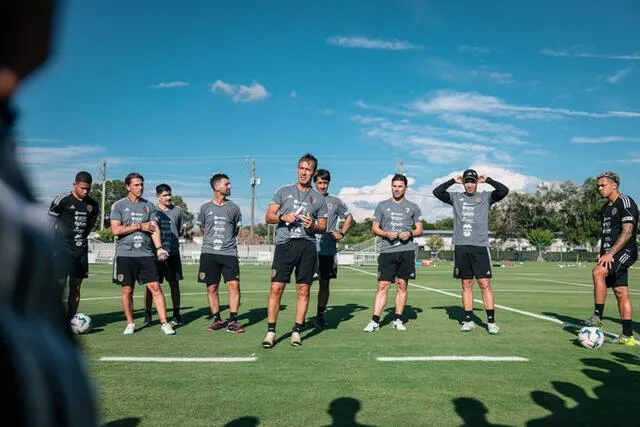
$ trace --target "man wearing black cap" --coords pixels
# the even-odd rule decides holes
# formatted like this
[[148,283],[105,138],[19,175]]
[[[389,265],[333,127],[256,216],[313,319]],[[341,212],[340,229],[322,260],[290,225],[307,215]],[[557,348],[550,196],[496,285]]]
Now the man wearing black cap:
[[[433,190],[434,196],[443,202],[453,206],[454,218],[454,226],[453,243],[455,247],[454,278],[461,278],[462,290],[462,300],[465,313],[461,328],[461,332],[470,332],[476,327],[473,318],[473,282],[475,277],[480,287],[484,306],[487,314],[488,332],[492,335],[497,335],[500,329],[495,322],[494,297],[491,285],[492,272],[488,238],[488,220],[490,205],[503,199],[508,193],[508,188],[503,184],[488,177],[478,175],[474,169],[467,169],[461,176],[457,176],[441,184]],[[478,183],[486,183],[494,187],[493,191],[476,192]],[[464,192],[448,192],[447,189],[455,183],[464,184]]]
[[623,330],[621,335],[615,339],[614,343],[635,346],[635,339],[633,335],[632,312],[632,306],[628,291],[628,268],[636,262],[637,256],[636,232],[638,223],[638,208],[633,199],[619,191],[620,180],[618,175],[611,171],[605,171],[598,175],[597,182],[598,191],[603,198],[607,199],[607,203],[601,208],[602,231],[600,252],[597,258],[597,264],[593,270],[594,294],[594,310],[593,315],[585,320],[586,325],[602,327],[602,319],[607,288],[613,288],[616,297]]

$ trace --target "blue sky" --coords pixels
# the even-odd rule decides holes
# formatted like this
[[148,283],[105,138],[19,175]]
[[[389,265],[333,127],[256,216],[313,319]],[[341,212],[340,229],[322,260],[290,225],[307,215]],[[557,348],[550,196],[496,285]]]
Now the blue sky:
[[408,198],[419,203],[427,220],[450,216],[450,209],[431,197],[433,186],[471,166],[505,183],[514,191],[530,191],[537,183],[570,180],[579,183],[603,170],[612,168],[622,176],[622,190],[639,200],[640,119],[640,2],[614,1],[586,7],[584,2],[483,0],[458,2],[405,0],[300,2],[212,1],[102,0],[90,2],[67,1],[61,10],[54,57],[20,92],[19,156],[31,172],[33,187],[44,202],[69,188],[75,172],[85,168],[97,177],[99,161],[108,160],[108,179],[122,178],[132,170],[145,175],[148,197],[153,198],[155,185],[166,181],[194,210],[212,196],[207,178],[221,170],[231,175],[233,199],[241,206],[248,225],[250,213],[249,161],[255,158],[257,175],[263,181],[257,188],[256,222],[261,222],[270,198],[280,185],[295,182],[297,158],[311,151],[332,174],[331,192],[344,198],[358,220],[370,216],[376,203],[390,196],[390,175],[403,168],[411,180]]

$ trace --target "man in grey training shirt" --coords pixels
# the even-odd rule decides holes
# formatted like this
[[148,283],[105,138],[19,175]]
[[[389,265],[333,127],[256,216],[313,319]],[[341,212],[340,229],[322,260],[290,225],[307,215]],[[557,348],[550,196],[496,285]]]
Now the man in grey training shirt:
[[[329,327],[323,315],[329,300],[330,292],[329,287],[330,279],[337,277],[337,241],[342,240],[349,229],[353,221],[353,217],[344,202],[336,196],[329,194],[328,190],[331,179],[331,175],[329,171],[325,169],[318,169],[314,177],[315,189],[325,197],[327,208],[327,223],[326,232],[321,234],[316,234],[318,242],[319,279],[319,287],[317,301],[317,305],[316,326],[322,328]],[[340,219],[345,219],[341,228],[339,224]]]
[[[198,281],[206,284],[208,300],[213,319],[212,323],[208,330],[213,331],[225,328],[230,332],[241,333],[245,331],[237,319],[240,302],[240,272],[236,238],[242,223],[241,209],[233,202],[227,199],[231,193],[231,185],[228,175],[221,173],[215,173],[210,180],[210,184],[214,192],[213,200],[202,205],[197,218],[197,223],[203,233],[202,252],[200,258]],[[220,313],[218,287],[222,276],[228,288],[228,299],[230,312],[229,321],[223,321]]]
[[406,327],[402,319],[403,312],[407,299],[407,289],[409,279],[415,279],[415,254],[417,246],[413,238],[423,234],[422,214],[420,208],[414,203],[406,200],[405,195],[408,185],[407,178],[401,174],[395,174],[391,180],[392,188],[392,198],[380,202],[375,209],[372,224],[372,230],[373,234],[382,238],[381,251],[378,258],[378,279],[377,290],[374,297],[374,309],[372,319],[364,328],[364,332],[376,332],[380,327],[380,316],[385,306],[390,285],[395,282],[397,287],[395,302],[395,315],[391,325],[399,331],[405,331]]
[[112,231],[117,238],[116,245],[116,256],[114,260],[114,283],[121,285],[121,299],[123,308],[127,321],[127,325],[123,333],[129,335],[135,333],[135,324],[133,314],[133,296],[135,283],[145,284],[148,289],[152,292],[154,301],[161,323],[161,329],[164,334],[169,335],[176,334],[171,325],[167,322],[165,297],[159,282],[159,277],[156,261],[156,254],[159,259],[165,259],[169,254],[167,250],[163,248],[159,228],[154,219],[155,205],[142,197],[144,189],[144,178],[135,171],[126,176],[124,182],[128,192],[127,196],[115,202],[112,207],[110,217]]
[[324,196],[311,187],[311,181],[317,169],[317,159],[308,153],[299,158],[297,173],[298,177],[296,183],[280,187],[272,198],[264,220],[270,224],[277,224],[275,241],[276,245],[273,258],[270,291],[268,299],[268,326],[267,333],[262,343],[262,348],[271,348],[275,345],[276,323],[283,292],[295,267],[297,300],[295,322],[291,336],[291,345],[296,347],[302,344],[300,335],[308,308],[310,287],[314,279],[318,277],[317,270],[318,264],[315,233],[325,233],[327,220],[327,209]]
[[[160,229],[162,247],[170,254],[166,259],[157,261],[160,284],[166,279],[169,283],[171,296],[173,317],[171,322],[172,326],[180,326],[182,322],[180,311],[181,298],[179,282],[183,277],[179,238],[184,232],[187,225],[184,211],[180,206],[172,204],[172,188],[167,184],[163,183],[156,186],[157,203],[154,218]],[[144,302],[145,306],[145,315],[143,323],[143,328],[152,324],[152,315],[151,308],[153,300],[151,291],[147,288],[145,292]]]
[[[474,169],[467,169],[461,176],[457,176],[441,184],[433,190],[434,196],[443,202],[453,206],[454,220],[453,243],[455,247],[454,278],[461,279],[462,289],[462,300],[465,313],[461,328],[461,332],[470,332],[476,327],[473,318],[473,282],[475,277],[481,290],[484,307],[487,313],[488,333],[494,335],[498,334],[500,329],[495,322],[494,297],[491,282],[492,273],[488,237],[488,219],[490,206],[506,197],[509,191],[506,186],[488,177],[478,175]],[[494,187],[493,191],[476,192],[478,183],[486,183]],[[464,184],[464,192],[447,192],[448,188],[455,183]]]

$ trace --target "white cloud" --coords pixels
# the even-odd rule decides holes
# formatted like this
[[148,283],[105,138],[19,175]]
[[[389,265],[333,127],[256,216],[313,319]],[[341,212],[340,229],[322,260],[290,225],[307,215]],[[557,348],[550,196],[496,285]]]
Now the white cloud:
[[629,68],[622,69],[613,75],[606,78],[607,83],[615,84],[619,83],[622,79],[626,77],[631,73],[632,67],[627,67]]
[[30,146],[18,146],[16,152],[18,160],[22,163],[28,165],[44,165],[57,163],[76,162],[81,162],[90,156],[99,154],[104,151],[104,147],[99,146],[77,145],[72,146],[54,147]]
[[636,52],[629,54],[603,54],[584,52],[564,50],[542,49],[540,52],[541,54],[549,56],[561,57],[584,58],[608,59],[623,60],[640,60],[640,53]]
[[458,47],[458,51],[463,52],[467,52],[481,54],[486,54],[491,53],[494,51],[492,49],[487,47],[481,46],[477,46],[459,45]]
[[381,50],[413,50],[423,48],[419,45],[413,44],[407,41],[394,39],[375,39],[358,36],[344,37],[346,36],[334,36],[329,38],[325,41],[330,45],[351,48],[378,49]]
[[489,73],[488,77],[493,80],[500,84],[508,85],[514,83],[514,80],[512,74],[510,73],[490,72],[492,73]]
[[462,128],[466,130],[478,132],[483,132],[501,134],[528,135],[527,131],[511,124],[497,123],[486,120],[481,118],[464,115],[447,113],[439,116],[439,119],[445,122]]
[[616,136],[604,136],[602,137],[575,137],[571,138],[571,143],[594,144],[598,144],[618,142],[640,142],[640,138],[635,138]]
[[266,99],[271,95],[264,86],[256,82],[252,82],[250,86],[239,84],[233,84],[227,83],[221,80],[216,80],[212,85],[211,92],[215,93],[216,91],[220,91],[231,97],[233,102],[240,103],[244,103],[261,101]]
[[189,86],[189,82],[179,81],[173,81],[171,82],[165,82],[157,84],[153,86],[155,89],[168,88],[181,87],[185,87]]
[[291,90],[289,94],[290,97],[292,98],[296,98],[298,97],[298,93],[294,90]]
[[460,83],[478,79],[488,79],[499,84],[508,85],[516,82],[512,74],[498,71],[493,67],[485,65],[474,67],[469,67],[461,66],[451,62],[438,58],[427,58],[423,69],[427,74],[436,76],[441,79],[450,82]]
[[545,156],[551,154],[551,152],[547,150],[541,149],[528,149],[523,152],[524,155]]

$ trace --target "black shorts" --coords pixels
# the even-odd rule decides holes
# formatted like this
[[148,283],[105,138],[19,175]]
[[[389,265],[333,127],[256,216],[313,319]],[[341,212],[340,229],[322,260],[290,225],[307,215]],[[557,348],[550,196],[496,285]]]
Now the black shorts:
[[338,263],[337,262],[336,255],[318,255],[319,267],[319,279],[325,280],[337,278]]
[[113,283],[121,285],[134,285],[136,282],[140,284],[146,284],[152,282],[159,282],[159,276],[157,268],[157,260],[155,256],[137,257],[124,257],[120,256],[115,258],[113,266]]
[[416,275],[415,262],[415,251],[410,250],[406,251],[387,253],[380,253],[378,260],[378,281],[381,281],[395,283],[395,279],[398,278],[406,280],[415,279]]
[[290,283],[291,275],[295,269],[296,283],[311,285],[314,280],[318,278],[318,256],[315,242],[303,239],[292,239],[290,241],[276,245],[274,255],[272,266],[271,282],[286,283]]
[[220,284],[221,275],[224,279],[225,283],[232,281],[239,281],[240,277],[239,260],[238,256],[226,255],[222,255],[207,253],[202,253],[200,256],[200,262],[198,278],[198,282],[209,284]]
[[614,255],[611,267],[608,274],[605,279],[606,285],[608,287],[628,286],[628,268],[636,262],[637,258],[637,251],[622,250]]
[[175,282],[179,281],[183,279],[183,273],[182,269],[181,256],[179,252],[175,253],[172,253],[166,260],[157,262],[158,273],[160,278],[160,283],[164,283],[163,282],[165,278],[168,282]]
[[67,277],[79,279],[83,279],[88,277],[88,257],[87,252],[79,253],[71,253],[66,251],[62,251],[55,254],[54,261],[58,280],[66,280]]
[[492,272],[491,259],[488,247],[481,246],[459,245],[455,247],[453,278],[457,279],[492,278]]

